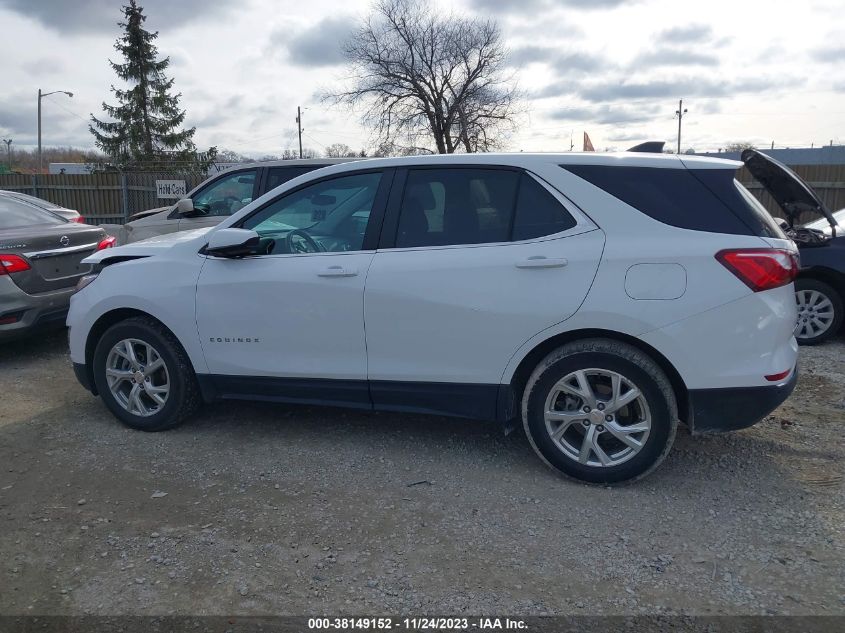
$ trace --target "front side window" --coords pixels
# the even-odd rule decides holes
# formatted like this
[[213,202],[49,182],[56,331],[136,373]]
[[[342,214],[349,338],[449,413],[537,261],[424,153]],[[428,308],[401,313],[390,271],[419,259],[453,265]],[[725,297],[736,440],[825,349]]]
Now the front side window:
[[449,169],[418,169],[409,171],[400,210],[396,247],[411,247],[479,244],[531,239],[557,233],[573,227],[577,223],[561,204],[541,185],[529,175],[515,170],[475,168],[453,168]]
[[226,216],[231,215],[252,201],[256,175],[256,170],[246,170],[226,175],[218,179],[194,196],[192,200],[195,208],[205,212],[208,216]]
[[283,195],[241,223],[242,228],[255,230],[269,246],[266,252],[274,254],[291,253],[356,251],[362,249],[367,226],[382,176],[382,173],[364,173],[325,180]]

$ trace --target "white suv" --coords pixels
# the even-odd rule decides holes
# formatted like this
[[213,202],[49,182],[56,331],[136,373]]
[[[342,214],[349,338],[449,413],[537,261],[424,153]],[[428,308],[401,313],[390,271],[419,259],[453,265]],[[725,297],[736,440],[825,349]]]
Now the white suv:
[[553,468],[583,481],[608,483],[634,479],[654,469],[670,449],[679,419],[695,434],[736,429],[756,423],[790,395],[796,380],[795,304],[792,283],[797,270],[796,248],[762,207],[735,179],[736,161],[640,154],[494,155],[490,154],[370,160],[325,168],[297,178],[265,194],[213,229],[181,233],[97,253],[84,261],[97,265],[73,298],[69,316],[71,356],[77,376],[121,421],[138,430],[159,431],[179,424],[203,403],[221,399],[255,399],[490,419],[509,426],[520,419],[538,455]]

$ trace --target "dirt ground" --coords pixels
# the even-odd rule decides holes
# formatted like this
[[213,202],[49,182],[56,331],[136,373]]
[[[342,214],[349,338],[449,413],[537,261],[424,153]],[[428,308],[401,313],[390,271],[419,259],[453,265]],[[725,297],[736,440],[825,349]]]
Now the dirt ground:
[[64,332],[0,347],[0,614],[442,614],[845,614],[845,519],[842,430],[845,423],[845,340],[802,350],[800,383],[793,397],[762,424],[731,435],[691,439],[683,430],[663,467],[638,485],[614,489],[581,485],[557,477],[535,457],[521,432],[504,438],[492,425],[432,417],[236,403],[207,407],[195,421],[165,434],[145,434],[125,429],[72,377]]

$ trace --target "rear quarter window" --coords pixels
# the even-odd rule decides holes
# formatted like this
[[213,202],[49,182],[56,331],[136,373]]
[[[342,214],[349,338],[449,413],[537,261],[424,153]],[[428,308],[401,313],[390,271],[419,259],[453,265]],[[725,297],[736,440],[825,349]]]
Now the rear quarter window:
[[693,170],[681,168],[623,167],[595,165],[568,165],[562,167],[652,218],[669,225],[690,230],[765,237],[783,237],[782,231],[764,208],[749,201],[734,178],[735,172],[731,169],[715,169]]

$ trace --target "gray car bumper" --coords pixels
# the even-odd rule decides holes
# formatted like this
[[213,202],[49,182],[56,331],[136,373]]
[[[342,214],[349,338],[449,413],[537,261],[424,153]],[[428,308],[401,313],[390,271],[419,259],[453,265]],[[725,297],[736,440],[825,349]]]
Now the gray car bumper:
[[76,288],[72,288],[33,295],[28,294],[19,288],[7,275],[0,276],[0,342],[24,336],[36,330],[47,328],[58,328],[64,326],[71,296]]

